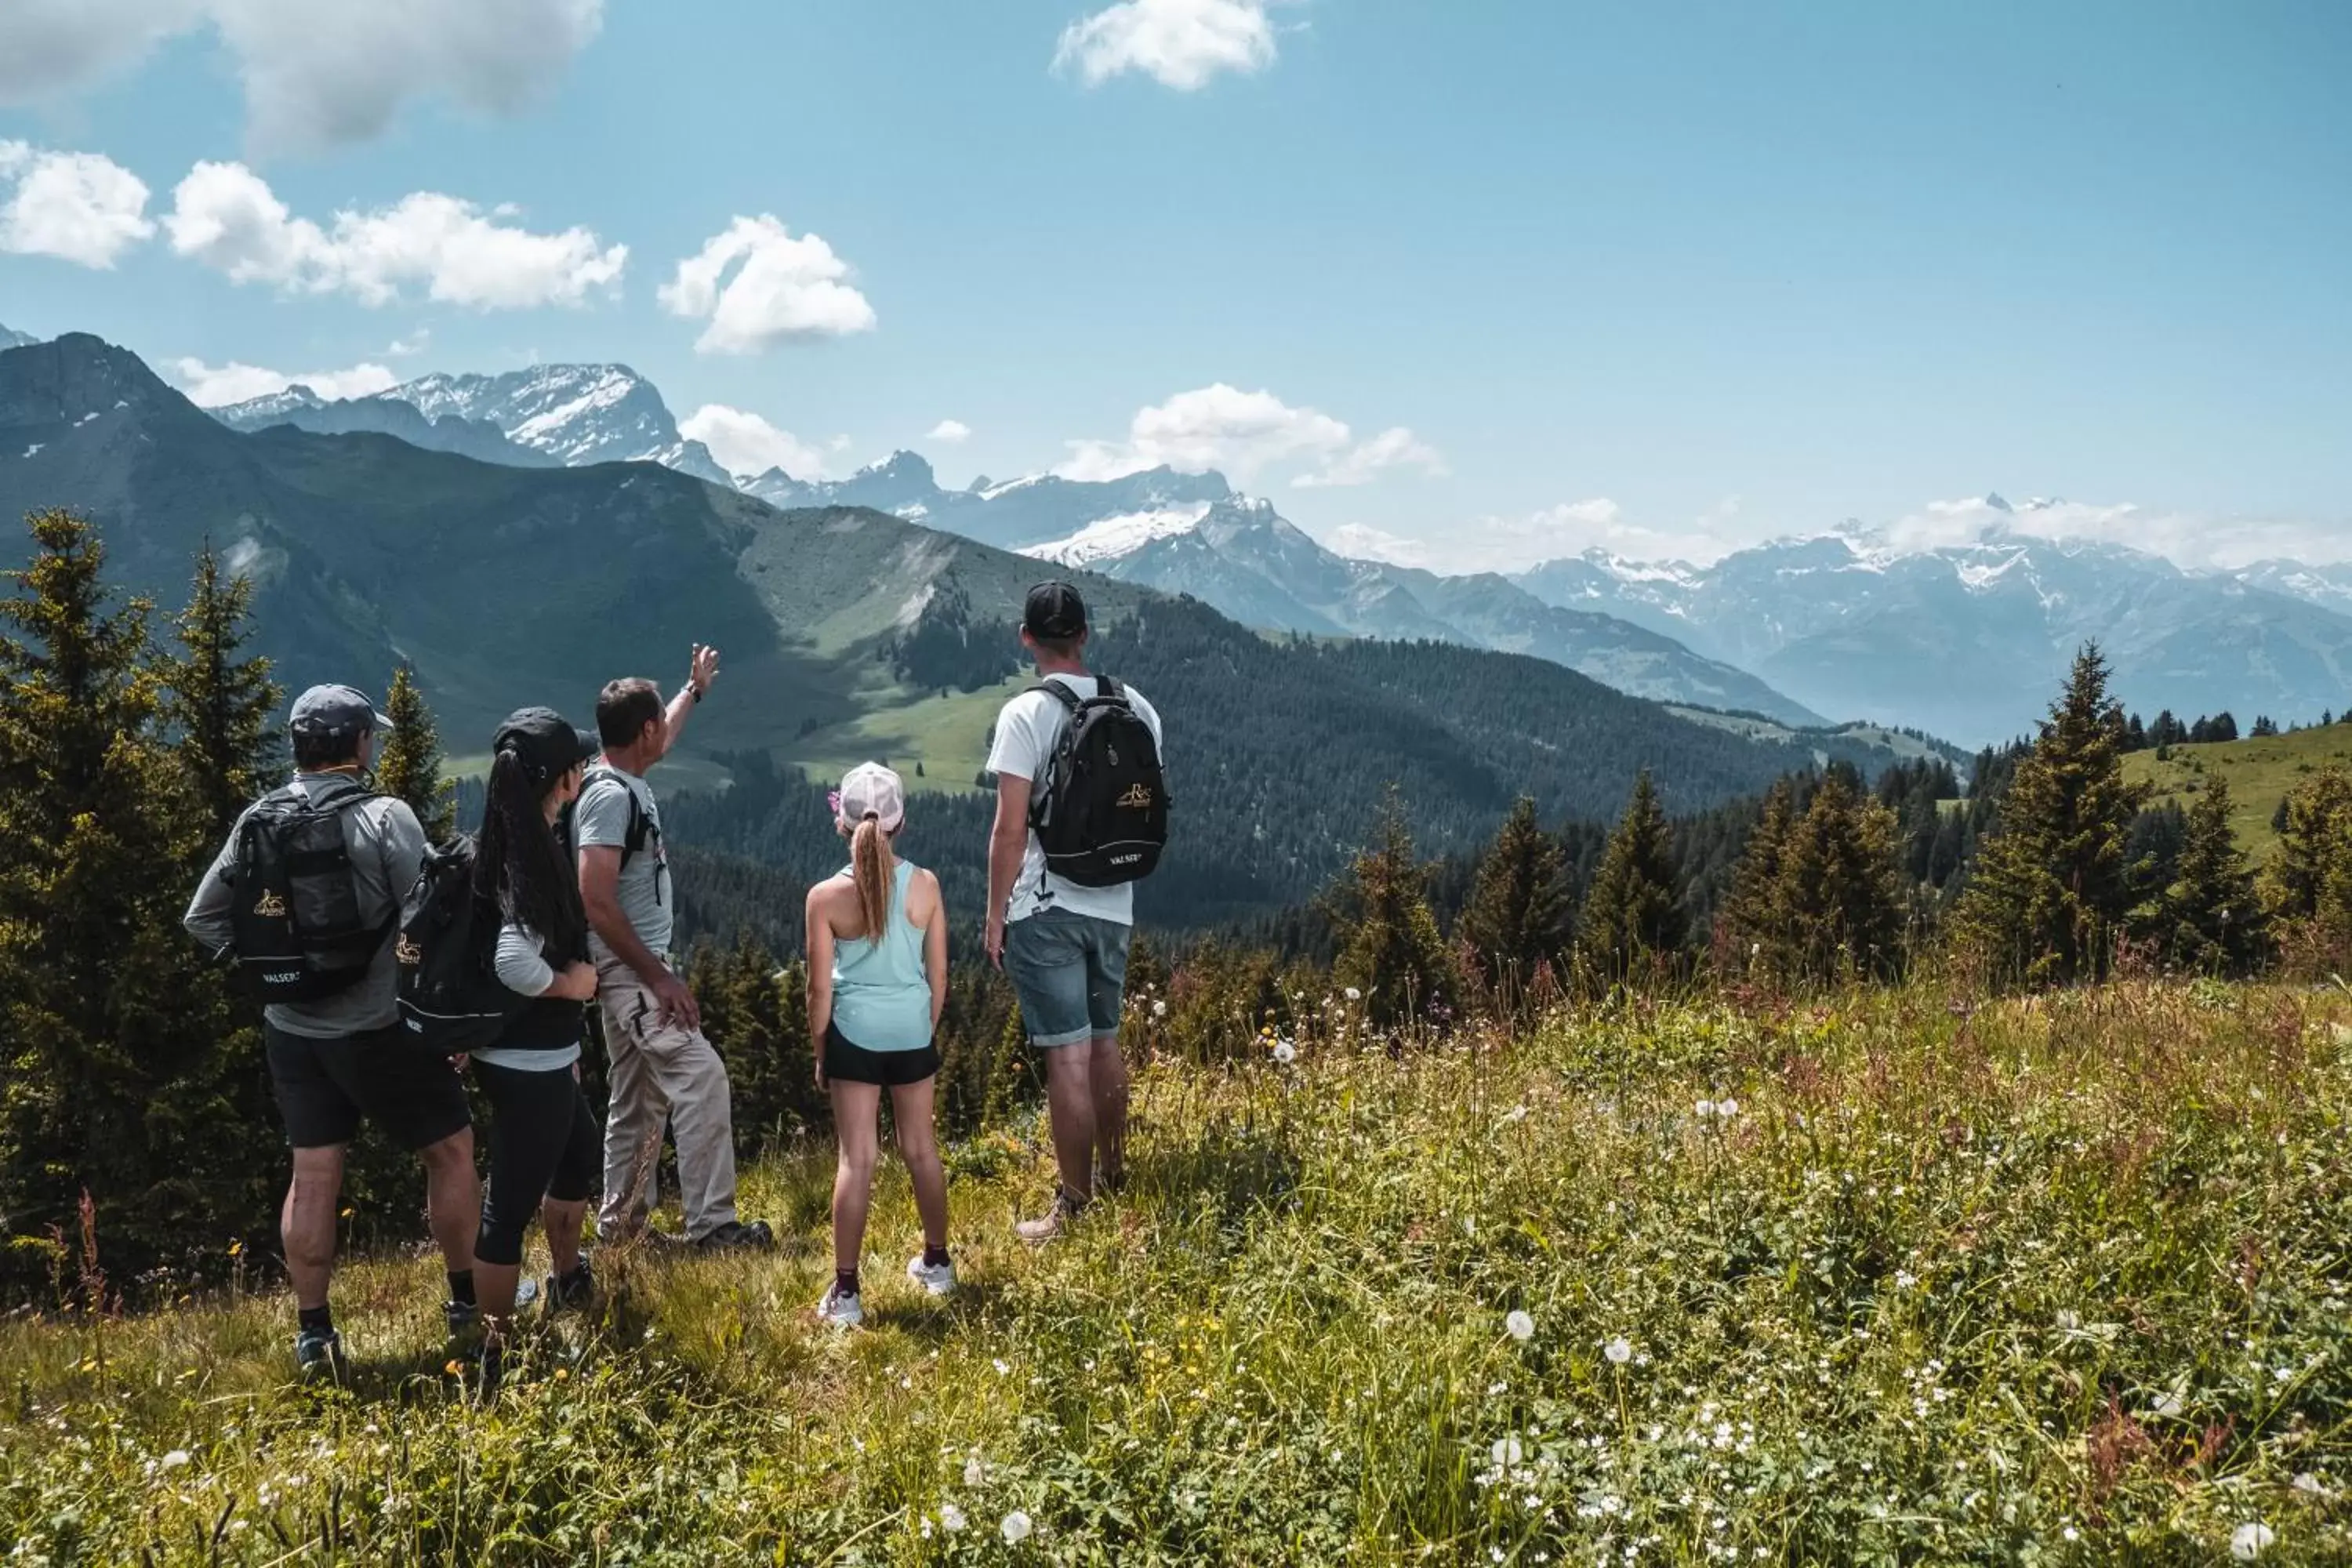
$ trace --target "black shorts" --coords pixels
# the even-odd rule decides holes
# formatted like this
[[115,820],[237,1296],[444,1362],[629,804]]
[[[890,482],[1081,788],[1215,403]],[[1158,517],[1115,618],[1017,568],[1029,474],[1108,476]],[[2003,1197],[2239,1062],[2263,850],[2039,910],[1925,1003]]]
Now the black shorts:
[[828,1079],[889,1087],[901,1087],[920,1082],[938,1074],[941,1064],[935,1046],[928,1045],[917,1050],[872,1051],[850,1042],[835,1025],[829,1025],[824,1050],[824,1071]]
[[402,1039],[395,1026],[355,1036],[315,1039],[265,1026],[266,1058],[291,1147],[301,1149],[347,1144],[355,1137],[363,1118],[404,1151],[419,1151],[470,1127],[470,1112],[462,1079],[441,1059],[420,1054]]

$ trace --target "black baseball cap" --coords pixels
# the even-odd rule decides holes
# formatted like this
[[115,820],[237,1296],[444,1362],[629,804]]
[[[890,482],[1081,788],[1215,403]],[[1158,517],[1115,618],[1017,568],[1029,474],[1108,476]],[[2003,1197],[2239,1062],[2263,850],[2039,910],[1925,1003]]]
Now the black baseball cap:
[[1075,587],[1066,582],[1055,581],[1036,584],[1029,590],[1024,605],[1024,626],[1034,637],[1056,641],[1069,640],[1087,632],[1087,608]]
[[534,784],[544,786],[601,750],[595,736],[584,734],[551,708],[529,707],[516,710],[500,725],[494,740],[494,752],[514,753]]
[[387,731],[393,727],[390,720],[379,712],[365,693],[347,685],[333,684],[310,687],[294,700],[289,716],[289,731],[302,736],[339,736]]

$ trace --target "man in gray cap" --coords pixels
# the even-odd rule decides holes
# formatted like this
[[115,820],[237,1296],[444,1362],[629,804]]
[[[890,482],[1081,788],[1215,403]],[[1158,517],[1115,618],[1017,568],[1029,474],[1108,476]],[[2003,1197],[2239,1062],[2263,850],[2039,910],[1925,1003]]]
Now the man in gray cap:
[[364,694],[346,685],[307,689],[293,704],[289,726],[296,776],[245,811],[195,893],[183,922],[200,942],[234,961],[248,990],[264,1000],[266,1060],[294,1155],[292,1179],[281,1215],[281,1237],[298,1305],[297,1362],[304,1373],[341,1373],[343,1353],[328,1303],[345,1153],[363,1117],[425,1163],[431,1228],[449,1269],[450,1300],[445,1310],[453,1334],[471,1327],[476,1316],[471,1266],[480,1201],[468,1105],[460,1079],[448,1065],[404,1047],[397,1030],[397,938],[402,901],[418,878],[426,844],[421,824],[405,802],[373,794],[363,780],[387,721]]

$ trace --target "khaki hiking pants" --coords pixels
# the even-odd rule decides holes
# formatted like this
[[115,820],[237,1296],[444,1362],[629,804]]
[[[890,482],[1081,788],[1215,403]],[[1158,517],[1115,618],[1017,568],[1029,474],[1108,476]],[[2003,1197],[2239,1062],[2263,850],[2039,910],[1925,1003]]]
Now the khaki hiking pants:
[[695,1241],[738,1218],[730,1081],[722,1061],[705,1036],[663,1018],[655,994],[625,962],[593,944],[607,1045],[610,1099],[604,1135],[604,1195],[597,1223],[600,1240],[636,1234],[657,1202],[657,1172],[665,1127],[674,1138],[687,1237]]

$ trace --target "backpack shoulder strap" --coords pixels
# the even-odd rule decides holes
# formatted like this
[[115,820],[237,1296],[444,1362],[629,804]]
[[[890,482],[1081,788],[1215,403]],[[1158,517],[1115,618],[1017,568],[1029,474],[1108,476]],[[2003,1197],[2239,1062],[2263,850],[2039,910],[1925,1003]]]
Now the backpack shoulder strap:
[[1024,694],[1043,693],[1052,696],[1072,713],[1076,713],[1082,704],[1082,700],[1059,681],[1042,680],[1025,689]]

